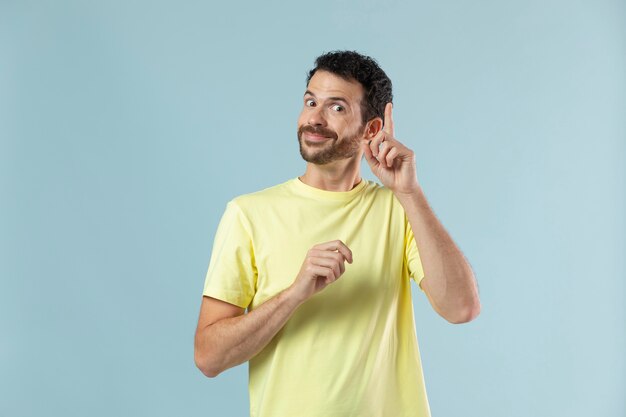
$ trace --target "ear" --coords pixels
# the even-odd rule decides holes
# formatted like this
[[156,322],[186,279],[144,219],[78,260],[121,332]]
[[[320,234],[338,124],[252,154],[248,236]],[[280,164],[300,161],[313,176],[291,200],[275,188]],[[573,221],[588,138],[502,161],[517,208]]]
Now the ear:
[[366,141],[372,138],[377,135],[379,131],[383,128],[383,121],[380,117],[376,117],[367,122],[364,133],[363,137]]

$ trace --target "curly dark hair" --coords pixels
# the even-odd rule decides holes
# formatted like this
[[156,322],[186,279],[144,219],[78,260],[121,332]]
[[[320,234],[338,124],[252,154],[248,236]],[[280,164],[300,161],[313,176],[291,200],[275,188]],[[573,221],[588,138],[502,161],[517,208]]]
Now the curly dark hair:
[[349,81],[354,80],[358,81],[363,87],[364,91],[364,96],[361,104],[362,122],[365,123],[375,117],[379,117],[384,120],[384,112],[386,103],[391,102],[393,98],[392,89],[392,84],[390,79],[373,58],[363,55],[355,51],[334,51],[323,54],[315,59],[315,68],[309,71],[307,79],[307,85],[314,74],[318,70],[328,71]]

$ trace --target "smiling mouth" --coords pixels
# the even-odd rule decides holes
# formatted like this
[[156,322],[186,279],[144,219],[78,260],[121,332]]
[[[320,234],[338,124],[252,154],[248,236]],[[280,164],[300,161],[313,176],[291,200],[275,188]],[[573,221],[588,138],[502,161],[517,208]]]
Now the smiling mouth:
[[332,138],[325,136],[321,135],[307,132],[303,132],[306,139],[312,142],[322,142]]

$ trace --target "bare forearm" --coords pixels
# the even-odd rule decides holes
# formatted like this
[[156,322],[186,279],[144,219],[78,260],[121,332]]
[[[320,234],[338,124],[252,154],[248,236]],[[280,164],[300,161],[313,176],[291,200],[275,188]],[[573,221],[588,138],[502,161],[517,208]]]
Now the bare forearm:
[[428,294],[442,316],[453,322],[462,322],[472,318],[480,309],[477,286],[472,269],[459,249],[436,217],[429,205],[421,188],[408,195],[397,195],[407,214],[420,254],[425,275],[428,279]]
[[265,347],[285,324],[301,302],[292,295],[289,287],[250,312],[237,317],[224,319],[210,325],[199,332],[196,338],[196,350],[202,364],[201,368],[207,376],[216,376],[225,370],[249,360]]

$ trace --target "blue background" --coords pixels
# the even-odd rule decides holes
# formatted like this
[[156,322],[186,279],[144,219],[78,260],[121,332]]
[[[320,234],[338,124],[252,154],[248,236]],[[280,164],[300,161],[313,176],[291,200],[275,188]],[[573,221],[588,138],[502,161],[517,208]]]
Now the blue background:
[[[626,7],[623,1],[448,1],[184,2],[38,2],[2,0],[0,12],[0,416],[243,416],[248,414],[247,364],[229,370],[214,379],[205,378],[193,364],[193,336],[216,226],[228,199],[302,175],[305,165],[298,152],[296,125],[307,73],[317,55],[334,49],[354,49],[376,58],[394,82],[396,136],[416,152],[418,176],[433,209],[475,269],[483,308],[478,320],[462,325],[449,324],[432,310],[425,296],[413,287],[416,325],[433,416],[622,416],[626,415],[625,302]],[[364,162],[363,176],[375,179]]]

